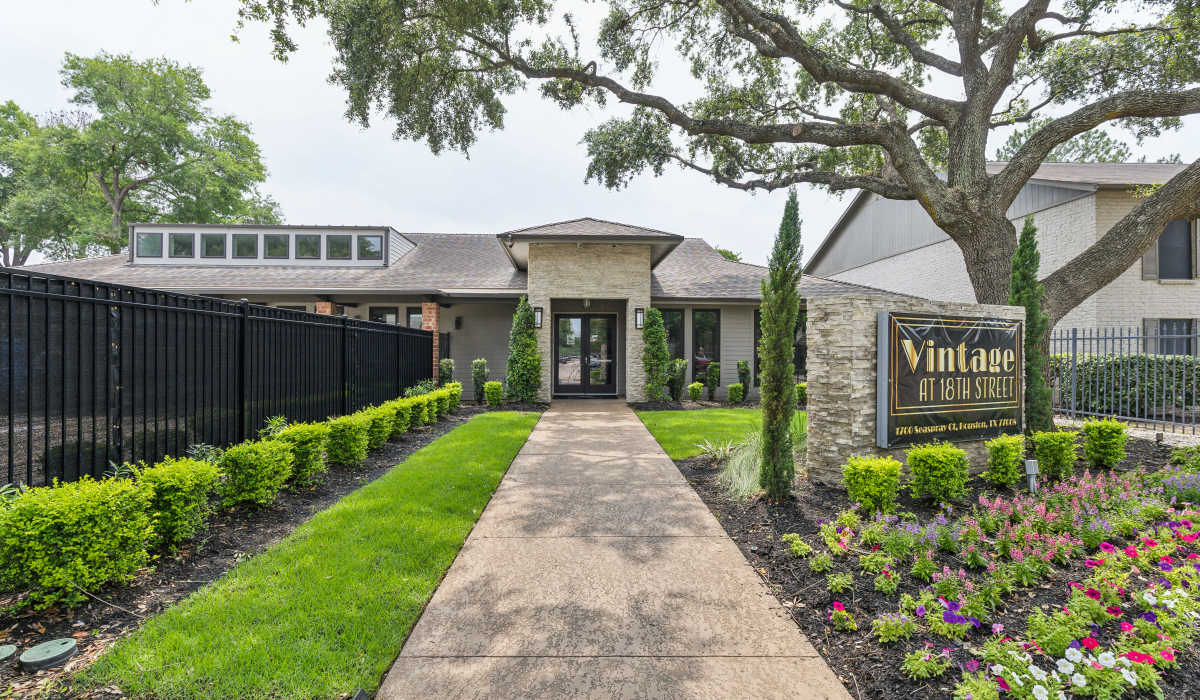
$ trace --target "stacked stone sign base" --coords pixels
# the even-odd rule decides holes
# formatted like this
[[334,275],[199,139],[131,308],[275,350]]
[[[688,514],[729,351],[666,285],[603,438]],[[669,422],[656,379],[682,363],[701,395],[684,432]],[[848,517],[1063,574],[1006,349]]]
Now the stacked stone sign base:
[[[847,296],[807,298],[807,349],[808,415],[807,468],[811,480],[828,485],[840,485],[842,481],[841,467],[850,455],[891,455],[903,462],[903,449],[887,450],[876,447],[877,345],[877,317],[880,312],[959,315],[1024,321],[1024,308],[1018,307],[932,301],[898,296],[892,297],[847,295]],[[986,469],[986,451],[982,441],[955,442],[968,453],[973,473]]]

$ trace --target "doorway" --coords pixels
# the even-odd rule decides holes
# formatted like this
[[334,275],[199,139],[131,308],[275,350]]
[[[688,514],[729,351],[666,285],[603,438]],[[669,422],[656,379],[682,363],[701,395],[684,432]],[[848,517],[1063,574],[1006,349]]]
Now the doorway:
[[616,350],[617,314],[556,314],[554,318],[554,394],[559,395],[616,395]]

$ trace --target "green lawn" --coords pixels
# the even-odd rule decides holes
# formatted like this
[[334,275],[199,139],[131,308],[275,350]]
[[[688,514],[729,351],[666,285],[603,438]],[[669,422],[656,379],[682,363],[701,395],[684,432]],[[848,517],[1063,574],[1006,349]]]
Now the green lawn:
[[684,459],[701,454],[697,445],[705,440],[710,442],[739,441],[748,433],[759,429],[761,425],[761,410],[757,408],[716,408],[712,409],[647,411],[637,411],[638,416],[673,460]]
[[151,620],[99,659],[80,680],[86,685],[118,684],[129,696],[151,698],[332,698],[360,687],[373,691],[399,652],[404,640],[538,418],[537,414],[498,412],[480,415],[423,448],[382,477],[341,499],[276,545],[230,570],[225,576]]

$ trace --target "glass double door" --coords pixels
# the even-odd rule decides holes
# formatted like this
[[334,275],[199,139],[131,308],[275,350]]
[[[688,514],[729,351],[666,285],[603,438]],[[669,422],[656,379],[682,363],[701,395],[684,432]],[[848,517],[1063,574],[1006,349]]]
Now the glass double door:
[[615,314],[558,314],[554,319],[555,341],[554,345],[555,365],[555,394],[616,394],[616,324],[617,318]]

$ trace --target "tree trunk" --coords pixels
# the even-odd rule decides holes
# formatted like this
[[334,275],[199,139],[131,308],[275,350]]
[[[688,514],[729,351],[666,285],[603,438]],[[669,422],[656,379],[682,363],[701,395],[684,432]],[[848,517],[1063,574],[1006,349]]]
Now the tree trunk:
[[1004,305],[1009,303],[1011,268],[1012,257],[1017,247],[1016,227],[1001,214],[1000,216],[985,216],[973,217],[950,234],[962,251],[967,271],[978,303]]

